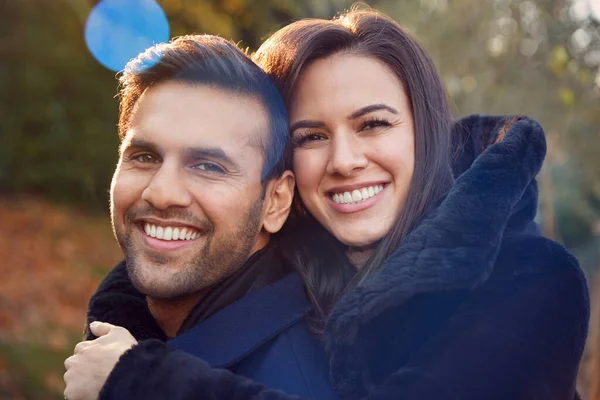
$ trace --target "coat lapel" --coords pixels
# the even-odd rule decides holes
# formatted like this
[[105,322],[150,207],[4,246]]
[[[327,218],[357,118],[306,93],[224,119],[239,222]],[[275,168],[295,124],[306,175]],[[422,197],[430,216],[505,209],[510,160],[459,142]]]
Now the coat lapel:
[[276,283],[254,292],[235,302],[189,330],[169,341],[171,346],[203,359],[213,367],[225,368],[234,364],[245,358],[260,346],[275,337],[290,326],[299,321],[310,311],[311,307],[310,303],[306,297],[301,279],[295,274],[291,274]]

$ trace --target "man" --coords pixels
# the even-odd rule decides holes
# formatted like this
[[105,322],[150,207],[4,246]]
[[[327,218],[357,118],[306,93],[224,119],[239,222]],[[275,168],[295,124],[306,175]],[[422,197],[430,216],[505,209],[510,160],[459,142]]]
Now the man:
[[[121,266],[143,297],[134,292],[115,299],[109,288],[122,284],[118,279],[103,282],[95,296],[97,315],[88,316],[92,322],[87,340],[76,345],[74,355],[65,361],[65,399],[96,399],[101,389],[102,398],[148,398],[181,398],[192,389],[187,383],[223,371],[212,367],[224,368],[289,393],[319,398],[332,398],[324,355],[319,342],[309,334],[302,320],[310,308],[299,280],[281,258],[273,235],[280,230],[290,211],[294,185],[293,173],[286,169],[287,117],[277,90],[262,71],[231,43],[211,35],[181,37],[169,43],[155,46],[128,64],[121,78],[119,132],[121,140],[119,161],[111,184],[111,216],[114,233],[126,257]],[[173,347],[204,359],[201,369],[185,365],[190,355],[173,352]]]

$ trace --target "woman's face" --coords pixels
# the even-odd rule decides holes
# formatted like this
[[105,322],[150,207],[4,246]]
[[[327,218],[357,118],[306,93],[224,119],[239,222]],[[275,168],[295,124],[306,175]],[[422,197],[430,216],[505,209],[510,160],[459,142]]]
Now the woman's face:
[[376,59],[357,55],[337,54],[327,58],[314,61],[305,68],[299,76],[290,106],[290,125],[294,149],[293,164],[299,194],[308,211],[341,242],[352,247],[368,246],[381,239],[391,228],[406,199],[414,168],[414,128],[410,104],[399,79],[386,65]]

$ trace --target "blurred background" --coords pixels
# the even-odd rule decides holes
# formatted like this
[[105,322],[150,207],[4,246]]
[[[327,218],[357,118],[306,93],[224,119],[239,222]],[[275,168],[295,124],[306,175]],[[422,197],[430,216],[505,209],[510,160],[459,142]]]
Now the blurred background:
[[[101,278],[122,257],[112,236],[108,216],[108,187],[117,157],[117,73],[120,64],[153,42],[188,33],[209,33],[232,39],[254,51],[269,34],[293,20],[308,17],[329,18],[353,5],[351,1],[337,0],[102,0],[0,0],[0,399],[62,399],[64,362],[81,336],[87,301]],[[549,144],[547,160],[539,178],[541,196],[538,220],[545,235],[562,242],[577,255],[586,271],[592,294],[593,310],[589,340],[580,371],[579,388],[584,400],[600,400],[600,275],[596,274],[600,259],[600,0],[382,0],[367,2],[413,32],[434,59],[443,76],[456,118],[470,113],[525,114],[539,120],[545,128]],[[115,16],[111,29],[110,12],[97,14],[102,6],[120,7],[115,1],[132,8]],[[140,37],[132,36],[127,24],[146,32]]]

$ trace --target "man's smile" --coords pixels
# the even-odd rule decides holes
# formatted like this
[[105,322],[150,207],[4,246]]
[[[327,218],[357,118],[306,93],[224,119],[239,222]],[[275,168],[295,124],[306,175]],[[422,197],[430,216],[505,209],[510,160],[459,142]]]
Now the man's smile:
[[199,231],[189,227],[156,225],[147,223],[137,224],[137,231],[141,234],[144,244],[151,250],[160,252],[180,250],[194,245],[201,235]]
[[195,229],[191,227],[171,226],[165,226],[157,225],[146,222],[143,225],[145,233],[150,236],[154,238],[163,240],[167,241],[188,240],[193,240],[199,237],[200,233]]

